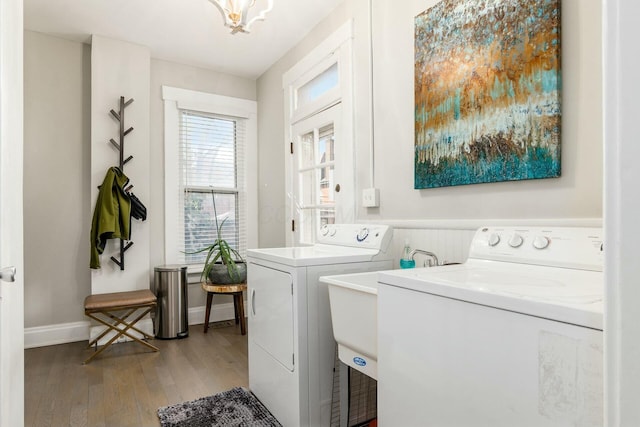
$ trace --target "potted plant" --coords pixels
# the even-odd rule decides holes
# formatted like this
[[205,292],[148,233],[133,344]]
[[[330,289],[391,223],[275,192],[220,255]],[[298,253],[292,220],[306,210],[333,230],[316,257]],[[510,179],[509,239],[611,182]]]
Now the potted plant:
[[226,240],[222,238],[222,228],[227,218],[224,218],[220,223],[218,220],[214,192],[211,191],[216,229],[216,238],[212,244],[196,251],[187,253],[192,254],[206,252],[207,254],[201,276],[201,280],[217,284],[234,284],[246,282],[246,264],[239,252],[231,247]]

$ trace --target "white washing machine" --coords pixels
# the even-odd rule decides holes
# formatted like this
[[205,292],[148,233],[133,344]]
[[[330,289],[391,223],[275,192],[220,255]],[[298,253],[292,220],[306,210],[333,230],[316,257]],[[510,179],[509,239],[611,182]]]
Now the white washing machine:
[[248,266],[248,293],[249,385],[251,390],[285,427],[312,426],[330,426],[335,353],[335,342],[333,338],[327,285],[318,281],[319,276],[389,269],[393,265],[389,246],[392,236],[392,228],[382,225],[337,224],[322,227],[317,243],[311,246],[249,250],[247,254]]
[[485,426],[489,427],[603,426],[603,230],[592,228],[539,228],[487,227],[477,231],[473,240],[468,261],[461,265],[379,273],[378,297],[378,421],[381,426]]

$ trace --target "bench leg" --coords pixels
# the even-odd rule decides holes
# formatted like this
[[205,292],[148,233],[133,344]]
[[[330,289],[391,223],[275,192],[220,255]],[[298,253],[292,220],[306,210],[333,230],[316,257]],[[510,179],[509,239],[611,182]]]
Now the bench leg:
[[[111,324],[90,312],[85,314],[89,317],[108,327],[108,329],[102,333],[100,338],[110,331],[117,332],[114,336],[97,351],[84,361],[84,365],[88,363],[105,350],[122,335],[125,335],[135,341],[148,347],[154,351],[159,351],[158,348],[139,338],[128,333],[128,329],[133,329],[141,333],[146,338],[150,336],[134,327],[135,324],[150,312],[153,308],[148,308],[141,313],[136,319],[131,322],[127,322],[126,320],[135,310],[131,311],[126,315],[120,318],[111,313],[97,312],[107,316],[116,321],[116,323]],[[126,326],[122,329],[118,328],[121,324]],[[95,342],[97,347],[97,338],[91,342]]]
[[[108,327],[98,336],[88,344],[87,348],[89,348],[95,344],[97,349],[97,342],[114,329],[112,327]],[[120,320],[120,319],[110,313],[106,312],[98,312],[116,321],[115,325],[123,323]],[[133,313],[138,309],[135,308],[128,311],[121,319],[126,319]],[[92,315],[88,313],[84,313],[88,316],[104,324],[101,320],[97,319]],[[142,332],[139,329],[138,332]]]
[[[140,339],[127,332],[128,329],[135,331],[142,335],[144,339],[152,339],[152,336],[134,326],[135,323],[139,321],[141,317],[130,323],[126,322],[126,320],[131,314],[138,309],[133,309],[121,317],[116,316],[108,312],[97,312],[115,321],[113,323],[109,323],[90,314],[86,314],[86,315],[109,327],[104,331],[88,345],[89,349],[95,342],[96,346],[99,339],[100,339],[111,331],[122,331],[121,335],[123,334],[135,341],[140,341]],[[128,326],[127,328],[123,329],[118,328],[119,325]],[[151,311],[151,308],[141,315],[143,316]],[[140,342],[146,345],[154,347],[145,342]]]

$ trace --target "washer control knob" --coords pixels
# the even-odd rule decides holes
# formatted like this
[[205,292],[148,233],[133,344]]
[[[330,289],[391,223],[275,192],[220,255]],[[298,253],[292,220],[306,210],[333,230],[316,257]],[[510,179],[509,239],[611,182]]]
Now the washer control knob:
[[517,248],[521,246],[522,245],[524,240],[522,236],[518,234],[513,234],[509,240],[508,244],[513,248]]
[[369,229],[365,227],[361,229],[360,229],[356,237],[358,242],[362,242],[363,241],[368,237],[369,233]]
[[328,234],[329,230],[328,226],[325,224],[326,225],[322,225],[320,231],[322,235],[322,236],[326,236]]
[[546,248],[548,247],[550,243],[550,239],[548,237],[544,236],[536,236],[533,241],[533,246],[537,249],[541,250]]
[[494,233],[489,236],[488,241],[489,246],[493,247],[497,245],[500,241],[500,235],[495,233]]
[[329,236],[334,237],[337,231],[337,229],[335,227],[330,227],[329,230]]

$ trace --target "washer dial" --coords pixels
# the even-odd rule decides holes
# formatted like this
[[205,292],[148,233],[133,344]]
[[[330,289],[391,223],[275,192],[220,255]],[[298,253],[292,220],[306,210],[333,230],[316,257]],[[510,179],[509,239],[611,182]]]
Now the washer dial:
[[500,241],[500,235],[496,233],[494,233],[489,236],[488,241],[489,246],[493,247],[497,245]]
[[550,242],[549,238],[545,236],[536,236],[533,241],[533,246],[537,249],[542,250],[540,249],[544,249],[549,246]]
[[365,227],[361,229],[358,232],[356,237],[358,242],[362,242],[363,241],[368,237],[369,233],[369,229]]
[[520,247],[523,243],[524,241],[523,237],[519,234],[516,233],[511,236],[508,243],[510,247],[516,248]]

